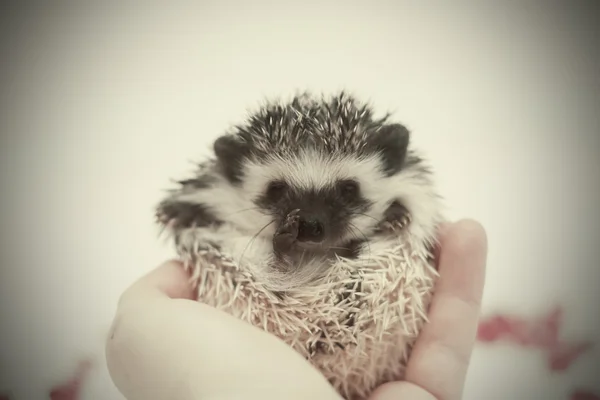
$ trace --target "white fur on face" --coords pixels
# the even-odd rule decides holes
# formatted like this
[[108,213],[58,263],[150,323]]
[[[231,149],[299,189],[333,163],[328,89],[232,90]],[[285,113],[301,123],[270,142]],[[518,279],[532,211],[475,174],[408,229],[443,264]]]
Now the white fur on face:
[[344,179],[353,179],[360,183],[362,196],[373,203],[371,210],[364,215],[356,215],[351,222],[359,231],[366,232],[383,218],[383,214],[392,201],[399,200],[411,212],[412,222],[409,228],[411,234],[422,240],[430,241],[433,230],[440,220],[439,200],[433,188],[433,183],[416,168],[409,168],[391,177],[387,177],[382,173],[380,158],[376,155],[360,158],[349,156],[338,156],[324,155],[315,151],[303,151],[286,158],[275,156],[265,161],[246,163],[246,177],[243,188],[250,196],[258,196],[265,191],[271,180],[284,180],[291,186],[306,190],[322,188]]
[[[203,228],[193,235],[194,240],[201,240],[198,234],[219,244],[223,250],[237,260],[243,256],[244,261],[258,266],[270,259],[272,255],[271,240],[276,228],[271,217],[258,209],[253,200],[264,193],[270,181],[282,179],[292,186],[304,189],[318,189],[341,179],[353,179],[359,182],[362,195],[374,204],[366,214],[353,217],[351,222],[357,231],[367,233],[379,221],[383,220],[383,214],[392,201],[399,200],[410,212],[412,221],[407,230],[415,241],[434,242],[435,229],[441,218],[439,200],[428,177],[416,168],[408,168],[391,177],[385,177],[381,170],[380,159],[375,155],[362,158],[343,156],[329,156],[311,151],[304,151],[287,158],[274,156],[266,161],[256,162],[247,162],[244,167],[245,177],[243,183],[240,187],[233,186],[222,177],[212,187],[189,193],[176,194],[173,199],[207,205],[219,220],[226,221],[225,225],[217,229]],[[357,239],[365,239],[361,235]]]

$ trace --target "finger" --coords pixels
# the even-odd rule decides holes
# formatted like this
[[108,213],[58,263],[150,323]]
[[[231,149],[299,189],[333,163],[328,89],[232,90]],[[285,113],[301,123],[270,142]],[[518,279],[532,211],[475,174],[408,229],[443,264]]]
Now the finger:
[[461,397],[468,366],[475,340],[484,285],[487,250],[487,239],[483,227],[477,222],[466,220],[454,224],[444,231],[440,240],[439,271],[440,275],[429,312],[429,323],[425,325],[416,343],[407,367],[406,380],[420,386],[440,400],[455,400]]
[[379,387],[369,398],[369,400],[400,400],[404,399],[417,400],[437,400],[433,395],[424,389],[410,382],[404,381],[399,381],[386,384]]
[[435,264],[436,269],[437,269],[439,265],[439,261],[441,252],[441,248],[440,244],[441,240],[445,237],[448,231],[452,226],[452,224],[448,223],[443,223],[439,225],[437,229],[436,236],[438,239],[438,243],[434,248],[433,253]]
[[176,299],[195,299],[196,293],[194,286],[190,280],[190,274],[185,270],[180,262],[172,260],[162,264],[137,281],[124,292],[119,301],[119,307],[123,307],[126,303],[144,301],[150,296],[166,297]]

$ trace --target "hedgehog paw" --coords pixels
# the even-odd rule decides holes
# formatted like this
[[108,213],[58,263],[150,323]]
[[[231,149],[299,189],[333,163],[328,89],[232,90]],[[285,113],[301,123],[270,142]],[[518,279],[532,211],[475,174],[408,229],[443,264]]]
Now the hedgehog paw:
[[384,214],[384,220],[382,224],[383,229],[401,230],[406,228],[411,223],[412,219],[411,214],[405,206],[399,202],[395,201],[388,208]]
[[407,213],[401,216],[397,223],[398,228],[403,229],[408,226],[411,222],[411,216],[407,211]]
[[276,231],[274,235],[273,240],[274,249],[279,252],[284,252],[289,251],[297,238],[299,229],[299,221],[298,210],[295,210],[288,214],[288,215],[284,221],[280,225]]

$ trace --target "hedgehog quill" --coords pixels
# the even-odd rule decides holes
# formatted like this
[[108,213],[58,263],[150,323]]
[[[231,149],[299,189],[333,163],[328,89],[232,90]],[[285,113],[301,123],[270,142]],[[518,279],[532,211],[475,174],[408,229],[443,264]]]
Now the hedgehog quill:
[[437,227],[443,220],[440,197],[436,191],[431,168],[411,145],[409,129],[386,115],[377,119],[370,105],[343,92],[329,96],[304,93],[285,101],[268,101],[245,120],[214,141],[214,156],[200,163],[197,170],[167,193],[157,207],[157,222],[173,239],[175,247],[198,287],[198,300],[261,328],[282,339],[319,369],[343,397],[349,400],[364,400],[382,383],[402,379],[411,348],[424,323],[437,274],[432,255]]

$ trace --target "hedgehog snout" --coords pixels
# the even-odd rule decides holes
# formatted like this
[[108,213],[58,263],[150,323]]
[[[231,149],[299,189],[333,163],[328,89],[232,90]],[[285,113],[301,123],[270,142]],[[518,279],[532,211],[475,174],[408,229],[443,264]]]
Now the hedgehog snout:
[[325,237],[325,227],[323,221],[319,218],[313,215],[300,214],[299,219],[298,233],[297,240],[301,242],[321,243]]

